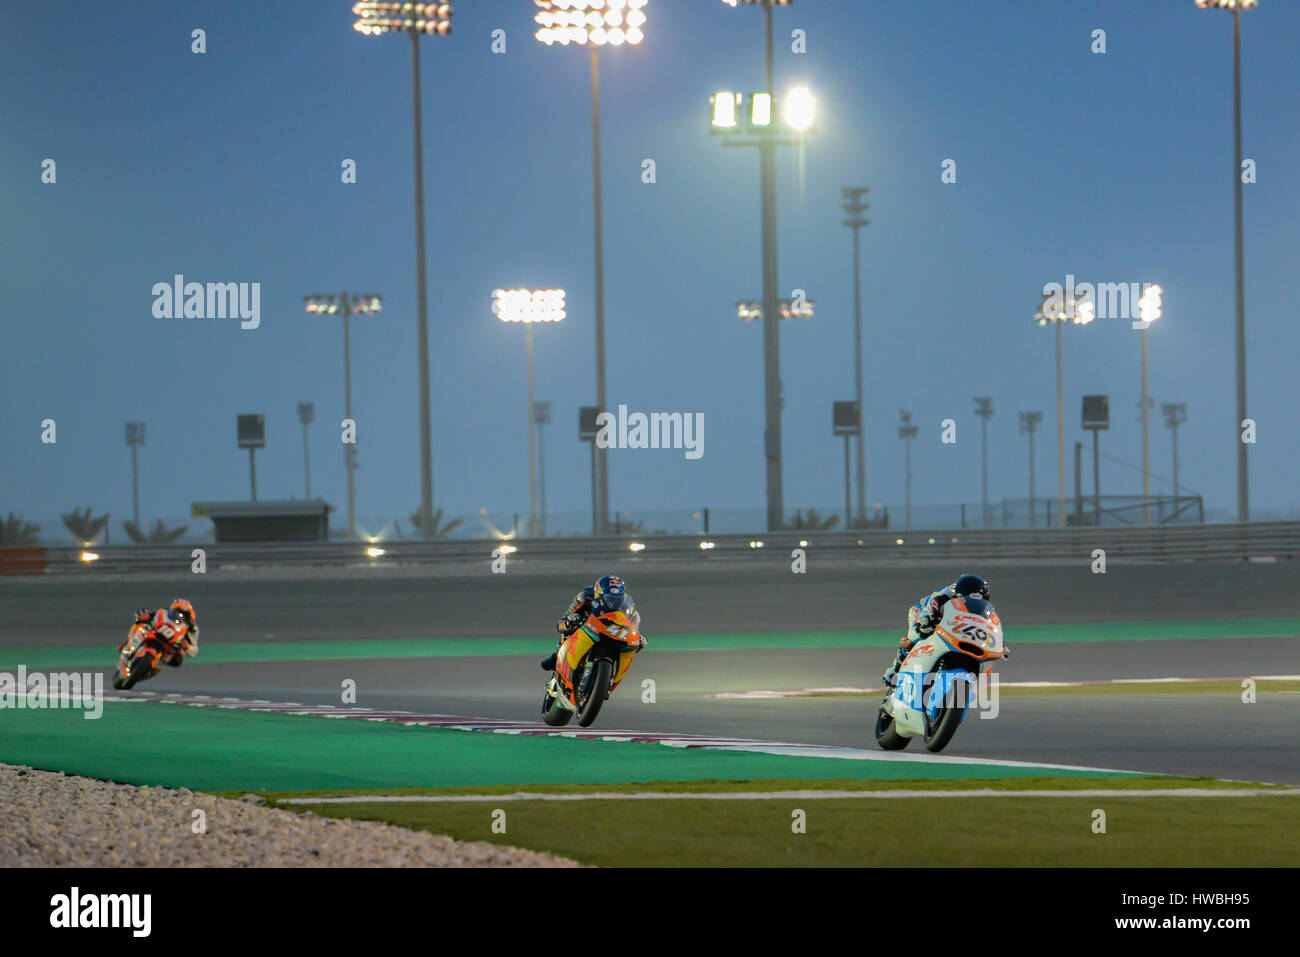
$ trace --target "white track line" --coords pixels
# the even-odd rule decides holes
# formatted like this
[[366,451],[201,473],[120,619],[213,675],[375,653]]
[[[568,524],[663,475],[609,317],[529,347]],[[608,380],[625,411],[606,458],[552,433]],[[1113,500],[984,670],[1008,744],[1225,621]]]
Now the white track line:
[[[1220,682],[1234,682],[1246,680],[1263,681],[1300,681],[1300,675],[1252,675],[1245,676],[1188,678],[1180,677],[1131,678],[1073,681],[1023,681],[1019,682],[999,681],[999,688],[1054,688],[1138,684],[1170,684]],[[712,693],[708,697],[716,699],[770,699],[835,695],[871,695],[885,692],[885,687],[830,687],[784,690],[762,690]]]
[[502,794],[416,795],[364,795],[336,797],[278,799],[279,804],[451,803],[488,803],[512,801],[662,800],[773,800],[942,798],[960,800],[978,797],[1108,798],[1117,797],[1221,797],[1300,796],[1300,788],[1276,789],[1188,789],[1001,790],[997,789],[949,790],[930,791],[895,789],[881,791],[835,790],[803,790],[760,792],[594,792],[573,794],[563,793],[521,792]]

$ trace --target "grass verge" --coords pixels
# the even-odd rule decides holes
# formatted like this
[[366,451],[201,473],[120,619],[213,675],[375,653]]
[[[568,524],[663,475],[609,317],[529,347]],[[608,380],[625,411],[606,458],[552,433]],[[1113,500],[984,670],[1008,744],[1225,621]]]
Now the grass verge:
[[[926,799],[923,804],[847,799],[805,800],[778,798],[731,802],[679,800],[624,802],[606,799],[571,803],[377,804],[290,806],[295,811],[384,822],[467,840],[483,840],[562,854],[591,865],[695,867],[844,866],[898,865],[902,853],[917,866],[1134,867],[1293,866],[1298,847],[1293,824],[1300,809],[1300,797],[1200,798],[1151,798],[1140,793],[1154,786],[1234,788],[1230,783],[1185,778],[1146,778],[1121,782],[1133,796],[1030,799],[962,796],[963,784],[948,780],[906,782],[905,788],[953,789],[954,797]],[[693,790],[731,790],[890,787],[902,782],[771,780],[690,783]],[[1116,788],[1116,779],[1041,778],[973,784],[980,787]],[[683,791],[681,783],[622,787]],[[1105,813],[1105,833],[1094,832],[1098,810]],[[581,791],[584,787],[545,787],[547,791]],[[794,831],[801,812],[806,826],[803,834]],[[493,833],[493,822],[504,822],[505,833]]]

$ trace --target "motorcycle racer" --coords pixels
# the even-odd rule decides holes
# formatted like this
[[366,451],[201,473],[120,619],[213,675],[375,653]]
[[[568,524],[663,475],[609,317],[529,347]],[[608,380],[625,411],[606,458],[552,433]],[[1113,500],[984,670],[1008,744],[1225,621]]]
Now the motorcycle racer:
[[[592,585],[577,592],[556,627],[561,636],[554,651],[539,664],[543,670],[554,671],[558,652],[564,641],[593,614],[603,614],[622,610],[639,628],[640,616],[622,578],[605,574]],[[643,637],[641,647],[646,644]]]
[[[170,652],[163,660],[169,667],[180,667],[185,657],[197,656],[199,630],[196,613],[192,603],[182,598],[176,598],[168,607],[155,610],[144,608],[137,609],[133,624],[147,627],[153,634],[167,644]],[[119,646],[119,654],[130,639],[130,634]]]
[[987,582],[978,575],[966,573],[959,576],[954,582],[939,589],[922,598],[908,609],[908,630],[900,641],[900,646],[894,662],[882,678],[886,685],[890,685],[912,646],[917,642],[929,636],[942,618],[944,604],[956,597],[974,597],[989,600],[989,587]]

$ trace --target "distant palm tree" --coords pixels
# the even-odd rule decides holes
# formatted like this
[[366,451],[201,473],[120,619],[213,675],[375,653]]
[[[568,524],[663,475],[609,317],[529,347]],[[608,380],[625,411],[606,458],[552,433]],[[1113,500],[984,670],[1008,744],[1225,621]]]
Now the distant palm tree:
[[835,527],[840,519],[840,515],[822,516],[814,509],[810,509],[805,516],[797,510],[794,520],[785,524],[787,530],[800,530],[819,531],[828,530]]
[[0,545],[9,546],[24,546],[37,544],[40,526],[26,522],[23,516],[9,512],[4,522],[0,524]]
[[135,544],[167,544],[175,541],[188,531],[188,526],[181,526],[168,529],[161,520],[156,520],[154,526],[146,532],[134,522],[126,519],[122,524],[128,535]]
[[[436,508],[432,514],[432,520],[429,524],[432,531],[432,537],[438,538],[447,536],[463,522],[460,518],[453,519],[442,525],[443,508]],[[423,523],[421,521],[422,509],[416,509],[409,517],[417,535],[421,533]]]
[[101,533],[106,529],[110,515],[107,513],[97,518],[93,517],[91,507],[87,506],[84,510],[75,508],[71,512],[62,514],[61,518],[65,526],[77,541],[86,544],[96,541]]

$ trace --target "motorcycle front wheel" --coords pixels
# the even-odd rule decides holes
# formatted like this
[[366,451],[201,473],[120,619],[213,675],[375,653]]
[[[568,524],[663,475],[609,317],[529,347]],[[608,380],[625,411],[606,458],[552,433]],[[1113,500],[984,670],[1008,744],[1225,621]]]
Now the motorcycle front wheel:
[[606,658],[600,658],[588,665],[592,670],[585,697],[578,700],[578,724],[582,727],[588,727],[593,723],[609,693],[614,671],[612,662]]
[[555,727],[561,727],[567,725],[571,719],[573,713],[559,704],[558,697],[551,694],[548,686],[543,698],[542,707],[542,718],[545,724]]
[[887,713],[882,705],[878,712],[875,728],[875,735],[878,745],[885,750],[901,750],[907,747],[911,739],[899,735],[896,730],[893,717]]
[[944,704],[933,722],[926,720],[925,747],[931,752],[937,753],[945,748],[953,737],[962,719],[964,706],[958,703],[956,689],[952,688],[949,692]]

